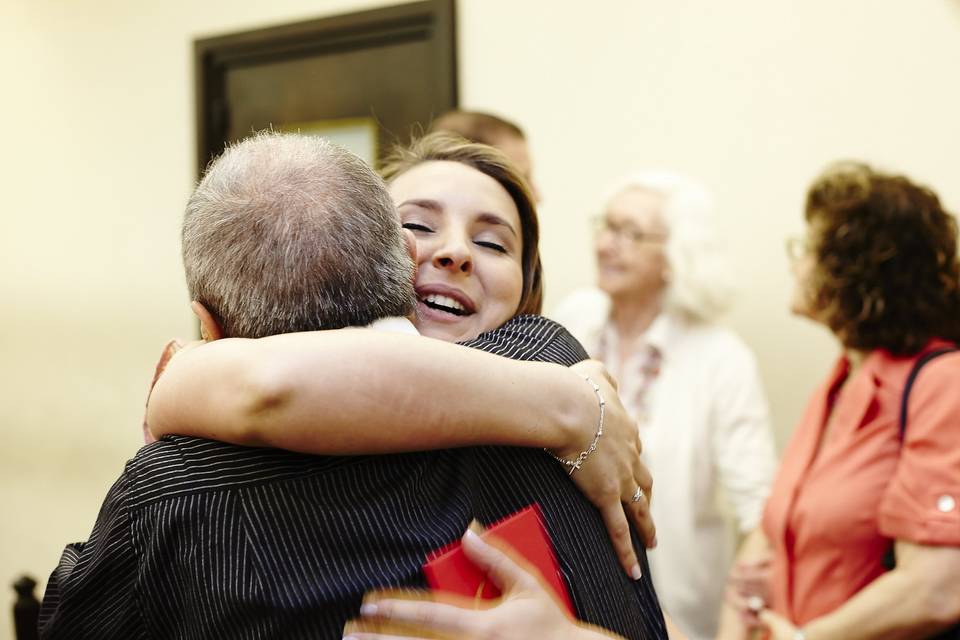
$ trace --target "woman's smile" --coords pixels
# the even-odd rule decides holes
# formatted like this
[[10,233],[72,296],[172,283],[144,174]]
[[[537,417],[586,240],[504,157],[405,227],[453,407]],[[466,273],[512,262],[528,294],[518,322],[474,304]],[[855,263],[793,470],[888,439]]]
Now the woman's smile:
[[460,318],[470,316],[476,313],[476,305],[470,297],[460,290],[440,284],[423,284],[415,287],[418,304],[418,313],[429,313],[439,321],[455,321]]

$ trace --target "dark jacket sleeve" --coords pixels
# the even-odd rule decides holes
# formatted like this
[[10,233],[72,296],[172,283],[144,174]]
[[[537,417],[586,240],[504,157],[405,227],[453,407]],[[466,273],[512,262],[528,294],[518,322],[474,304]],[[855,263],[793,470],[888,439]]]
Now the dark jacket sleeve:
[[41,638],[53,640],[58,638],[112,640],[145,638],[145,634],[137,601],[137,564],[131,541],[131,530],[126,499],[128,480],[125,474],[113,485],[102,506],[97,521],[87,542],[68,545],[49,579],[40,611],[39,628]]

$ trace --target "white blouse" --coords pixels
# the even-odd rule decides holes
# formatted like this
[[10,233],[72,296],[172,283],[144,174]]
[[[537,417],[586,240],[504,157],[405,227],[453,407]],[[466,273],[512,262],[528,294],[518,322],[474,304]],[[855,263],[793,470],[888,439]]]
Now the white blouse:
[[727,574],[732,561],[738,532],[746,534],[758,525],[776,466],[776,461],[767,405],[753,354],[733,332],[712,323],[696,323],[665,312],[656,318],[644,337],[644,344],[624,363],[617,362],[617,333],[608,321],[610,301],[599,289],[578,291],[562,301],[552,317],[567,327],[593,357],[603,361],[619,381],[620,395],[626,407],[638,418],[644,459],[654,478],[651,510],[657,527],[658,547],[648,555],[661,605],[692,639],[714,638]]

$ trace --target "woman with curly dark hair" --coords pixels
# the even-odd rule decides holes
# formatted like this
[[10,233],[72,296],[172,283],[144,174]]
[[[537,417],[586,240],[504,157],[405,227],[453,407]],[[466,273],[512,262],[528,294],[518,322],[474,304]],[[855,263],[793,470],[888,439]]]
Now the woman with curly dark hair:
[[957,255],[957,225],[933,192],[901,176],[884,174],[862,164],[846,163],[833,166],[809,188],[806,204],[807,236],[787,243],[796,281],[791,311],[826,326],[838,339],[844,352],[828,377],[814,394],[787,448],[759,529],[750,536],[731,575],[720,638],[746,638],[752,626],[765,626],[773,639],[923,638],[944,632],[960,620],[960,404],[960,353],[951,352],[960,340],[960,278]]

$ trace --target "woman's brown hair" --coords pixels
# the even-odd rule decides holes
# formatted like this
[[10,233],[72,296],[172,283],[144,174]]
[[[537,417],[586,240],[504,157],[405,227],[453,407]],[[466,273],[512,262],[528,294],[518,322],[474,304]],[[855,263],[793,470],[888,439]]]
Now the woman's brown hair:
[[957,257],[957,222],[944,210],[936,194],[902,176],[880,173],[861,163],[839,163],[832,166],[808,188],[805,216],[812,230],[812,248],[816,261],[811,283],[815,303],[828,326],[848,348],[862,350],[885,349],[895,355],[915,355],[934,337],[960,342],[960,268]]
[[430,131],[434,132],[443,131],[461,136],[470,141],[495,146],[505,138],[513,137],[525,140],[525,135],[522,129],[516,124],[498,116],[488,113],[472,111],[452,110],[441,115],[430,124]]
[[397,146],[385,160],[380,172],[385,181],[390,181],[420,164],[432,161],[449,161],[464,164],[494,179],[507,191],[517,208],[521,225],[523,289],[516,314],[539,314],[542,308],[543,284],[542,268],[539,251],[539,227],[535,203],[528,185],[504,154],[492,147],[483,144],[473,143],[459,136],[445,132],[434,132],[415,140],[408,146]]

